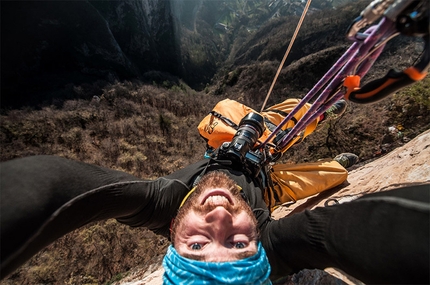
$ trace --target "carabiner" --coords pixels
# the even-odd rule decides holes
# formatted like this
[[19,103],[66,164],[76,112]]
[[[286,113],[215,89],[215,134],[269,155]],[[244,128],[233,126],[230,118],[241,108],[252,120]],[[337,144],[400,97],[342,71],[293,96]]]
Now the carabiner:
[[359,17],[355,19],[349,27],[346,34],[348,39],[353,40],[360,40],[365,39],[366,35],[359,33],[359,30],[369,25],[370,25],[384,15],[385,16],[394,22],[396,21],[397,17],[413,0],[375,0],[370,3],[361,13]]

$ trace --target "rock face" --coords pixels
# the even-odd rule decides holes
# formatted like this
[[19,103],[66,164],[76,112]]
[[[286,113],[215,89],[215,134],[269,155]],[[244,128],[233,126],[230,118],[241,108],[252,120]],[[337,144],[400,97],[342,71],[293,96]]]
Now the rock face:
[[[273,214],[274,218],[280,218],[305,209],[323,206],[335,201],[342,203],[350,201],[368,193],[388,190],[397,185],[405,183],[422,182],[430,182],[430,130],[428,130],[405,145],[394,150],[383,157],[371,162],[364,162],[357,165],[354,170],[350,171],[347,182],[335,188],[306,199],[299,201],[293,205],[278,208]],[[303,270],[298,273],[288,277],[279,284],[297,285],[302,284],[355,284],[360,285],[364,283],[333,268],[329,268],[324,271],[320,270]],[[137,271],[132,273],[126,278],[115,284],[124,285],[162,284],[162,279],[163,269],[160,262],[145,272],[141,272]]]
[[289,207],[282,207],[278,209],[273,213],[275,218],[279,218],[302,210],[330,204],[336,200],[340,203],[350,201],[368,193],[383,191],[404,183],[421,182],[430,182],[430,129],[415,138],[403,146],[394,150],[382,157],[371,162],[364,162],[354,166],[355,169],[349,171],[349,175],[347,181],[335,188],[306,199],[300,201]]

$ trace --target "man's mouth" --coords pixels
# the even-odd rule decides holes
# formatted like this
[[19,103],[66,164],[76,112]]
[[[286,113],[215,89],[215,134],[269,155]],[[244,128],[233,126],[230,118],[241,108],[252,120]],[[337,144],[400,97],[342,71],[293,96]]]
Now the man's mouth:
[[227,190],[220,189],[216,189],[211,191],[206,194],[202,200],[201,205],[208,204],[217,205],[221,206],[231,204],[229,205],[234,205],[232,199]]
[[215,205],[222,205],[229,204],[229,202],[227,198],[224,196],[217,195],[213,196],[209,196],[204,203],[204,204],[208,204],[209,203]]

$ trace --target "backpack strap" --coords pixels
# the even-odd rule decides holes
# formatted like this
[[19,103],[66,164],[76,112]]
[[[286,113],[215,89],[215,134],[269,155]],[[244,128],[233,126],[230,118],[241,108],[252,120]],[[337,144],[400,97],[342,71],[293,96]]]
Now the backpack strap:
[[215,111],[212,111],[209,113],[216,117],[220,119],[226,123],[228,125],[233,128],[237,130],[239,127],[232,121],[228,118]]
[[[274,131],[277,126],[276,124],[272,123],[269,119],[265,118],[264,118],[267,128],[272,132]],[[267,109],[263,111],[266,112],[272,112],[277,113],[285,117],[290,113],[288,113],[278,109]],[[299,140],[295,142],[295,145],[300,143],[304,140],[305,136],[304,137],[304,132],[302,132],[298,134]],[[294,122],[294,125],[296,125],[298,121],[295,117],[292,117],[291,120],[292,121]]]
[[[268,119],[265,117],[264,116],[265,123],[268,129],[272,132],[276,129],[277,125],[273,123]],[[262,112],[272,112],[277,113],[285,117],[289,114],[288,113],[278,109],[267,109]],[[294,123],[294,125],[296,125],[298,121],[297,120],[294,116],[293,118],[292,116],[291,121],[295,122]]]
[[[267,109],[262,112],[272,112],[277,113],[285,117],[290,113],[288,113],[278,109]],[[297,120],[295,117],[292,117],[291,120],[295,123],[293,124],[297,124],[298,121]]]
[[264,117],[264,120],[267,128],[272,132],[274,131],[277,126],[268,119]]

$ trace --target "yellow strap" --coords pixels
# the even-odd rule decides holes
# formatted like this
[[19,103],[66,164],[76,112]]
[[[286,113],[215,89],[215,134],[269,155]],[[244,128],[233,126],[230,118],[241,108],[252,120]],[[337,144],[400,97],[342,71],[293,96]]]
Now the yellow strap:
[[195,191],[196,187],[196,186],[190,190],[187,194],[182,201],[180,205],[180,209],[181,208],[190,195]]

